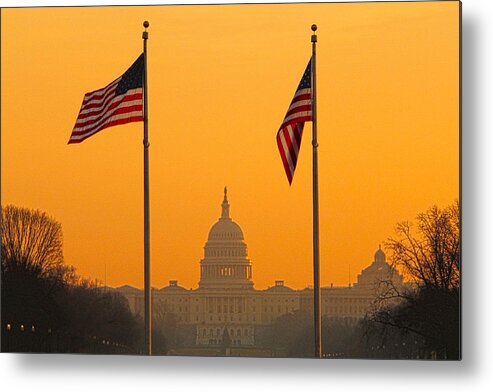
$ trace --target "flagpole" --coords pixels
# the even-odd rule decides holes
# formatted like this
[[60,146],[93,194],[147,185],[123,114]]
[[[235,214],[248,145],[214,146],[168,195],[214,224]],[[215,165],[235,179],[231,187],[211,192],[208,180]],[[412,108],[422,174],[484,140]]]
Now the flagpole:
[[320,292],[320,279],[319,256],[319,212],[318,189],[318,161],[317,120],[316,93],[316,48],[317,38],[316,33],[317,27],[314,23],[311,27],[313,33],[311,37],[312,47],[312,68],[311,73],[312,79],[311,83],[312,97],[312,136],[313,158],[313,265],[314,287],[314,321],[315,351],[314,349],[315,358],[322,358],[321,329],[321,315]]
[[143,102],[144,137],[143,141],[144,151],[144,291],[145,313],[144,319],[145,331],[145,348],[147,355],[152,355],[152,327],[151,304],[150,269],[150,222],[149,181],[149,153],[148,126],[148,105],[147,82],[147,44],[148,34],[147,29],[149,26],[149,21],[144,21],[143,25],[145,29],[142,36],[143,40],[144,63],[143,82],[144,91]]

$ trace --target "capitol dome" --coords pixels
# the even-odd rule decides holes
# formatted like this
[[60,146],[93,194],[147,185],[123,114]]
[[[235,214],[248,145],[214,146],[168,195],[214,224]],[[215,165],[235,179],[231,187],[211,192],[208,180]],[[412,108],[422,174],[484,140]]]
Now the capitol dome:
[[225,186],[223,202],[221,206],[222,210],[220,218],[211,228],[208,235],[208,239],[204,247],[204,257],[199,264],[201,265],[199,287],[202,288],[242,288],[253,288],[251,263],[247,256],[247,248],[241,228],[230,216],[230,207],[227,195],[227,189]]
[[224,193],[224,198],[222,204],[222,212],[221,216],[217,222],[213,225],[209,232],[208,241],[213,241],[217,240],[220,241],[233,239],[242,241],[244,240],[243,233],[240,227],[237,223],[233,221],[229,215],[229,203],[227,197],[227,189],[225,186]]
[[383,287],[387,287],[386,284],[391,281],[395,288],[402,285],[403,279],[402,275],[389,264],[386,261],[386,256],[381,248],[380,244],[379,247],[375,253],[373,263],[361,271],[357,278],[357,283],[354,284],[354,287],[365,287],[375,289],[380,289]]

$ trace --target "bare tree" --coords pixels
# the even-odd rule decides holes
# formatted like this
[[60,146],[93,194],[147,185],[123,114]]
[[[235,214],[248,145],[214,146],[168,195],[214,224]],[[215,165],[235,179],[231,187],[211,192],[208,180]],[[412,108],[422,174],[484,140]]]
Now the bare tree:
[[435,206],[417,216],[415,225],[409,222],[401,222],[396,225],[396,236],[387,240],[386,247],[391,250],[391,260],[393,267],[401,271],[412,284],[403,286],[399,291],[394,288],[388,292],[399,301],[389,301],[390,295],[380,297],[375,310],[371,316],[369,321],[388,327],[400,330],[402,334],[413,334],[422,338],[427,351],[440,358],[460,358],[460,211],[458,201],[443,209]]
[[[99,353],[138,352],[143,344],[139,326],[140,321],[132,315],[126,299],[117,293],[101,289],[96,282],[78,276],[74,267],[64,264],[62,248],[63,242],[61,224],[42,211],[16,207],[10,205],[2,208],[1,221],[2,226],[1,241],[1,306],[2,327],[8,325],[9,329],[1,328],[2,344],[2,351],[55,352],[95,352]],[[165,352],[164,342],[161,346]]]
[[2,272],[21,270],[27,271],[40,276],[57,274],[63,272],[63,241],[61,224],[41,211],[8,205],[2,208],[1,232]]
[[434,206],[427,211],[417,216],[417,232],[413,232],[413,225],[409,222],[402,222],[396,225],[397,237],[389,239],[386,245],[392,252],[391,258],[393,265],[399,269],[419,287],[438,289],[445,291],[458,288],[460,283],[460,259],[459,206],[457,202],[452,205],[443,209]]

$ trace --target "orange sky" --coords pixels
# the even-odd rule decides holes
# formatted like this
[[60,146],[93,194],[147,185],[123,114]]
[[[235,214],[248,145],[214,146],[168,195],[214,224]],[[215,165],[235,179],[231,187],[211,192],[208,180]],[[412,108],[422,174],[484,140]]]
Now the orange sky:
[[311,183],[311,124],[307,124],[293,184],[289,187],[274,139],[311,53],[310,25],[318,23],[317,75],[318,81],[321,283],[347,285],[349,264],[352,279],[371,262],[377,246],[392,234],[395,223],[412,217],[434,204],[445,206],[458,197],[459,179],[458,2],[425,2],[421,3],[318,4],[2,9],[1,203],[43,209],[63,224],[65,261],[75,266],[81,275],[103,280],[106,265],[108,285],[143,285],[142,122],[107,129],[78,145],[67,145],[84,93],[104,86],[126,71],[142,50],[142,20],[150,20],[148,47],[151,185],[151,257],[153,286],[161,287],[174,278],[186,287],[197,287],[199,264],[209,229],[219,216],[223,186],[228,185],[232,216],[242,227],[253,264],[253,277],[257,289],[272,285],[275,279],[284,279],[287,285],[300,288],[312,283]]

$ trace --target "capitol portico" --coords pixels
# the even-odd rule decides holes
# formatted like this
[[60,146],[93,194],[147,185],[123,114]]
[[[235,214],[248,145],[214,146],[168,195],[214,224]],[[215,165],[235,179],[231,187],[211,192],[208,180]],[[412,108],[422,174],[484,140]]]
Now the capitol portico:
[[[210,229],[204,248],[204,256],[200,263],[200,280],[197,289],[188,290],[180,286],[176,280],[170,281],[168,286],[153,290],[152,295],[153,312],[164,317],[172,315],[178,326],[188,330],[193,337],[187,343],[199,347],[229,346],[234,347],[253,347],[257,345],[256,338],[258,328],[269,325],[280,316],[300,310],[311,311],[313,304],[313,290],[309,288],[296,290],[286,286],[282,280],[275,281],[273,286],[263,290],[254,289],[252,263],[248,256],[248,248],[241,228],[231,217],[227,191],[225,187],[219,220]],[[373,262],[358,275],[357,283],[341,287],[322,287],[321,292],[322,315],[353,322],[362,319],[370,308],[375,298],[379,283],[389,279],[397,286],[402,285],[402,278],[386,261],[384,252],[379,248],[375,253]],[[123,286],[116,289],[127,297],[132,312],[143,315],[144,304],[142,291],[129,286]]]

